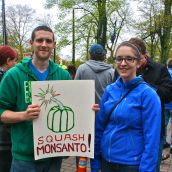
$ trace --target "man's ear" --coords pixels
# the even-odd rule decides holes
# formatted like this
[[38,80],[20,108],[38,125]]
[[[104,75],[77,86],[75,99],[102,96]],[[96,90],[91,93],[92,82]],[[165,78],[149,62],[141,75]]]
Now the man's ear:
[[33,45],[33,41],[31,40],[29,42],[31,47]]

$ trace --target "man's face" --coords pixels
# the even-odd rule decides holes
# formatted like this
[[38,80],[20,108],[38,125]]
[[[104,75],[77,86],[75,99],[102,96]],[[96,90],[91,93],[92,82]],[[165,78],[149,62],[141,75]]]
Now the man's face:
[[55,43],[53,39],[53,33],[52,33],[48,31],[40,30],[41,31],[36,31],[35,33],[35,37],[33,41],[31,39],[30,43],[33,50],[33,58],[36,58],[42,60],[46,60],[50,58],[51,56],[52,51],[55,47],[56,44]]

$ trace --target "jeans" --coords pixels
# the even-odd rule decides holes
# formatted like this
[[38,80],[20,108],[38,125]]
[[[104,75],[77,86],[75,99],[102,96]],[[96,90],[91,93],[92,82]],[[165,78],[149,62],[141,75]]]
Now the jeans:
[[0,150],[0,172],[9,172],[10,170],[12,158],[11,151],[11,149],[7,150]]
[[56,157],[54,158],[50,158],[50,159],[46,161],[36,162],[25,161],[17,160],[13,159],[12,162],[11,168],[10,172],[60,172],[61,167],[62,159],[61,157]]
[[76,157],[76,170],[78,167],[79,161],[79,157]]
[[124,165],[120,164],[110,163],[102,159],[102,167],[101,172],[139,172],[139,165]]

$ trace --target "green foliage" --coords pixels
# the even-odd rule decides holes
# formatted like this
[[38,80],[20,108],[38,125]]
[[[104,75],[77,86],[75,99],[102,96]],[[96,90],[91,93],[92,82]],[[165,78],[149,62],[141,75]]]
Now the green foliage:
[[71,8],[74,6],[78,3],[78,0],[59,0],[59,4],[60,8],[64,9],[62,8],[66,9]]
[[46,0],[46,2],[44,6],[44,7],[49,9],[50,8],[54,7],[54,6],[58,5],[58,0]]
[[0,36],[0,45],[3,45],[3,38],[4,37]]
[[57,43],[57,48],[56,46],[57,51],[59,51],[63,48],[70,44],[68,40],[64,37],[65,38],[60,39]]
[[45,7],[47,8],[51,8],[57,5],[62,9],[67,9],[71,8],[79,2],[79,0],[46,0]]
[[[58,50],[59,50],[66,45],[72,44],[72,13],[74,9],[74,20],[75,38],[74,42],[76,47],[76,55],[82,57],[82,59],[88,60],[88,51],[90,44],[97,42],[107,46],[113,55],[115,45],[118,39],[125,20],[129,10],[126,6],[126,0],[106,0],[102,1],[86,0],[59,0],[58,5],[59,10],[58,19],[56,26],[56,33],[58,36]],[[117,22],[116,27],[117,35],[115,40],[115,44],[111,45],[109,40],[114,29],[114,23]],[[47,6],[52,7],[57,4],[57,1],[46,0]]]
[[[76,59],[75,64],[76,69],[77,68],[82,64],[85,62],[80,59]],[[72,62],[72,61],[63,60],[63,64],[67,66],[68,66],[73,63]]]
[[172,1],[170,0],[166,0],[162,1],[156,0],[152,1],[146,0],[142,1],[140,0],[140,2],[142,6],[140,9],[141,16],[141,20],[139,21],[135,21],[134,26],[135,29],[136,27],[138,31],[138,35],[140,35],[147,43],[149,52],[152,58],[153,58],[160,61],[158,62],[165,63],[166,61],[170,56],[170,49],[172,49]]

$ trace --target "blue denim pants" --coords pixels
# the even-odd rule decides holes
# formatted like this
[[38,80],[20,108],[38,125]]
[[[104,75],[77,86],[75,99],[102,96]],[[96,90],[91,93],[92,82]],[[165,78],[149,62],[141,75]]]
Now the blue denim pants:
[[60,172],[62,160],[62,157],[57,157],[53,158],[50,158],[50,159],[46,161],[36,162],[25,161],[17,160],[13,159],[12,162],[11,168],[10,172]]
[[101,172],[139,172],[139,165],[125,165],[113,163],[110,163],[102,159],[102,167]]

